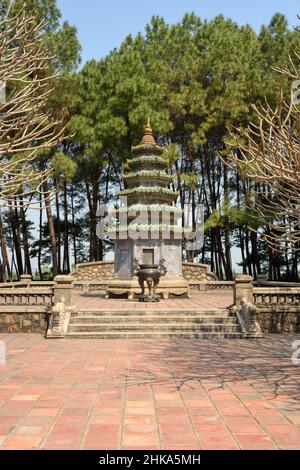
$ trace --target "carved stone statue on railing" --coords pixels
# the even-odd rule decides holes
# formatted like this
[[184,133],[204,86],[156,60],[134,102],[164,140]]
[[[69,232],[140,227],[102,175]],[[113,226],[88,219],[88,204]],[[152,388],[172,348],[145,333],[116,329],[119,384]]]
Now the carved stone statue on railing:
[[65,337],[67,333],[70,320],[71,316],[74,311],[74,307],[67,307],[65,303],[66,299],[62,296],[61,300],[54,305],[50,314],[49,327],[47,333],[47,338],[54,338]]
[[253,303],[249,302],[246,298],[242,298],[240,306],[236,306],[232,307],[231,312],[237,314],[238,318],[242,331],[244,337],[251,338],[259,338],[264,336],[258,321],[258,315],[259,311],[257,307]]

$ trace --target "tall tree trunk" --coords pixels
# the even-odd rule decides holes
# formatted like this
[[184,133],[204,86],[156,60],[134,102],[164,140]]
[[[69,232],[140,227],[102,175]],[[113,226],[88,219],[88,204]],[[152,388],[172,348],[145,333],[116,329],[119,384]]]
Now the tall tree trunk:
[[276,276],[276,280],[281,281],[281,277],[280,264],[280,260],[278,258],[278,253],[275,253],[275,262]]
[[253,276],[252,265],[251,260],[251,256],[249,246],[249,235],[248,231],[246,231],[245,236],[245,242],[246,256],[246,260],[248,268],[248,272],[250,276]]
[[1,282],[11,281],[11,273],[7,251],[7,250],[4,238],[4,234],[2,217],[1,210],[0,211],[0,240],[2,259],[1,278]]
[[11,248],[11,254],[12,252],[11,259],[11,267],[10,269],[12,274],[11,275],[13,281],[13,275],[15,269],[15,271],[17,280],[18,279],[20,278],[19,270],[18,272],[18,267],[15,260],[15,253],[13,241],[12,239]]
[[24,210],[23,203],[23,197],[20,197],[20,209],[22,228],[23,241],[24,257],[24,264],[25,270],[24,268],[25,273],[31,275],[32,277],[32,271],[30,258],[29,247],[29,242],[28,225],[26,219],[26,214]]
[[87,195],[90,213],[90,262],[99,261],[103,261],[103,245],[101,240],[98,240],[97,233],[97,214],[99,199],[99,174],[96,174],[92,182],[92,191],[86,181],[86,185]]
[[292,264],[292,280],[295,280],[293,281],[298,282],[299,280],[298,270],[298,266],[299,262],[298,253],[296,253],[293,255]]
[[218,232],[218,228],[217,227],[211,229],[213,250],[215,261],[215,273],[220,280],[222,280],[224,276],[222,267],[221,262],[221,258],[219,250],[222,252],[223,250],[221,245],[220,247],[220,241]]
[[219,259],[220,269],[220,279],[224,279],[224,271],[227,276],[227,266],[224,252],[223,248],[221,234],[220,229],[221,228],[217,227],[217,238],[216,236],[217,244],[217,251]]
[[232,266],[231,247],[231,234],[230,227],[228,221],[227,221],[224,228],[225,230],[225,255],[224,259],[225,263],[226,279],[228,280],[232,280],[233,276]]
[[43,185],[46,210],[50,237],[51,252],[52,256],[53,277],[57,276],[59,272],[58,268],[57,249],[57,245],[53,218],[51,206],[50,196],[50,192],[49,188],[48,181],[44,181]]
[[[225,248],[225,264],[226,280],[232,280],[233,275],[232,270],[231,244],[231,233],[229,220],[227,214],[226,215],[224,226]],[[228,170],[226,165],[222,165],[223,172],[224,186],[224,199],[225,207],[226,213],[229,205],[229,199],[228,176]]]
[[247,274],[247,269],[245,255],[245,244],[243,232],[241,228],[239,228],[239,234],[240,246],[242,261],[243,274]]
[[77,249],[76,230],[76,226],[75,224],[76,220],[75,216],[74,197],[74,188],[72,184],[71,191],[71,202],[72,222],[72,233],[73,245],[73,249],[74,263],[76,267],[78,261],[77,256]]
[[61,265],[62,267],[61,258],[61,227],[60,212],[59,195],[59,191],[56,191],[55,196],[56,216],[56,229],[57,249],[57,254],[58,272],[61,273]]
[[68,211],[67,190],[67,185],[64,181],[63,194],[64,218],[64,245],[63,266],[63,272],[66,273],[70,273],[70,267],[69,248],[69,237],[68,216]]
[[38,257],[38,268],[40,280],[43,281],[43,277],[42,262],[41,263],[42,255],[42,236],[43,216],[43,212],[42,199],[42,195],[40,192],[39,197],[39,209],[40,207],[39,216],[39,238]]
[[252,252],[253,270],[254,277],[256,277],[261,274],[260,258],[259,255],[257,245],[257,233],[252,231],[251,231],[250,236]]
[[23,268],[22,254],[21,249],[20,236],[18,228],[18,213],[15,207],[14,209],[13,207],[11,199],[8,203],[9,213],[9,218],[12,230],[13,240],[13,249],[15,253],[16,257],[17,273],[16,273],[18,278],[19,277],[24,273]]
[[269,279],[272,280],[276,280],[276,274],[275,274],[273,269],[274,265],[274,253],[271,248],[268,248],[269,267]]
[[[188,213],[190,209],[191,206],[192,208],[192,218],[191,223],[192,221],[192,227],[191,227],[195,235],[196,228],[196,224],[195,207],[195,193],[193,189],[189,189],[188,204]],[[189,250],[191,249],[187,250],[187,261],[193,263],[195,258],[195,249]],[[196,242],[196,240],[189,240],[190,243]]]
[[[247,274],[246,260],[245,257],[245,247],[244,236],[243,231],[241,226],[239,226],[238,229],[239,243],[241,252],[242,262],[243,274]],[[238,172],[236,172],[236,185],[237,205],[239,210],[240,210],[241,196],[240,191],[241,193],[240,184],[240,177]]]

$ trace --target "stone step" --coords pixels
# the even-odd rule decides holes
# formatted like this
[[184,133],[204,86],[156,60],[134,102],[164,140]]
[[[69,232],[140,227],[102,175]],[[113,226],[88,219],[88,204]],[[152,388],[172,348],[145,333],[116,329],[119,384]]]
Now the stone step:
[[238,324],[219,324],[215,323],[211,324],[200,324],[172,323],[168,324],[152,323],[132,323],[120,325],[121,324],[94,324],[69,324],[69,332],[107,332],[105,331],[114,332],[120,332],[137,331],[141,332],[154,331],[158,331],[162,332],[166,331],[173,332],[171,331],[208,332],[239,332],[240,328]]
[[182,331],[178,330],[171,332],[151,331],[143,332],[144,331],[131,332],[126,331],[118,332],[69,332],[66,338],[73,339],[120,339],[164,339],[217,339],[242,339],[242,333],[210,332],[206,332]]
[[203,324],[212,323],[233,324],[237,324],[237,318],[233,316],[223,315],[224,316],[216,315],[189,315],[185,316],[181,315],[167,315],[152,314],[154,315],[142,316],[135,315],[127,316],[116,315],[98,316],[73,316],[70,321],[70,325],[83,324],[120,324],[120,325],[139,322],[140,324],[157,323],[178,323]]
[[149,306],[146,308],[132,308],[128,307],[125,309],[91,309],[81,310],[71,317],[69,327],[68,338],[96,338],[100,339],[153,338],[190,338],[203,339],[208,338],[212,339],[231,338],[242,338],[239,324],[236,317],[230,313],[229,309],[223,308],[200,309],[190,308],[157,308],[153,306]]
[[81,317],[84,316],[94,316],[98,317],[107,316],[124,316],[126,317],[134,315],[135,316],[151,316],[155,315],[164,316],[176,315],[185,316],[191,315],[192,316],[231,316],[230,311],[227,309],[186,309],[181,310],[177,308],[169,309],[152,309],[141,309],[119,310],[109,310],[105,309],[93,310],[78,310],[77,315]]

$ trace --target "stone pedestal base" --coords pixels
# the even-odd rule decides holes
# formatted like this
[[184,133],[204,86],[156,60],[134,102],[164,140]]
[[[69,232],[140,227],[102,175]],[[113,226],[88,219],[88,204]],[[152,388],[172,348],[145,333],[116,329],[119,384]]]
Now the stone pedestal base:
[[[141,293],[141,289],[138,282],[137,278],[129,279],[114,279],[105,281],[105,286],[103,286],[108,298],[112,296],[126,296],[129,300],[138,299]],[[171,278],[166,277],[160,280],[159,285],[156,290],[156,293],[162,297],[162,299],[167,300],[171,296],[180,296],[189,297],[189,289],[188,282],[184,279],[180,277],[176,278],[177,277]]]
[[138,299],[140,303],[155,303],[160,302],[161,298],[159,295],[140,295]]

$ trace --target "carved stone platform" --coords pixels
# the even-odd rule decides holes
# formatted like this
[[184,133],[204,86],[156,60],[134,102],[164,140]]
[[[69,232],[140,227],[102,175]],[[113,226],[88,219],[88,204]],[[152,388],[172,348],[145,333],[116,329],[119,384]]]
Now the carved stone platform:
[[[130,300],[134,299],[138,299],[141,292],[141,289],[137,278],[129,279],[121,279],[117,278],[112,280],[103,281],[103,287],[106,292],[107,298],[114,296],[125,296]],[[156,292],[166,301],[170,296],[180,296],[189,297],[189,286],[187,280],[181,277],[175,278],[166,277],[162,278]]]

